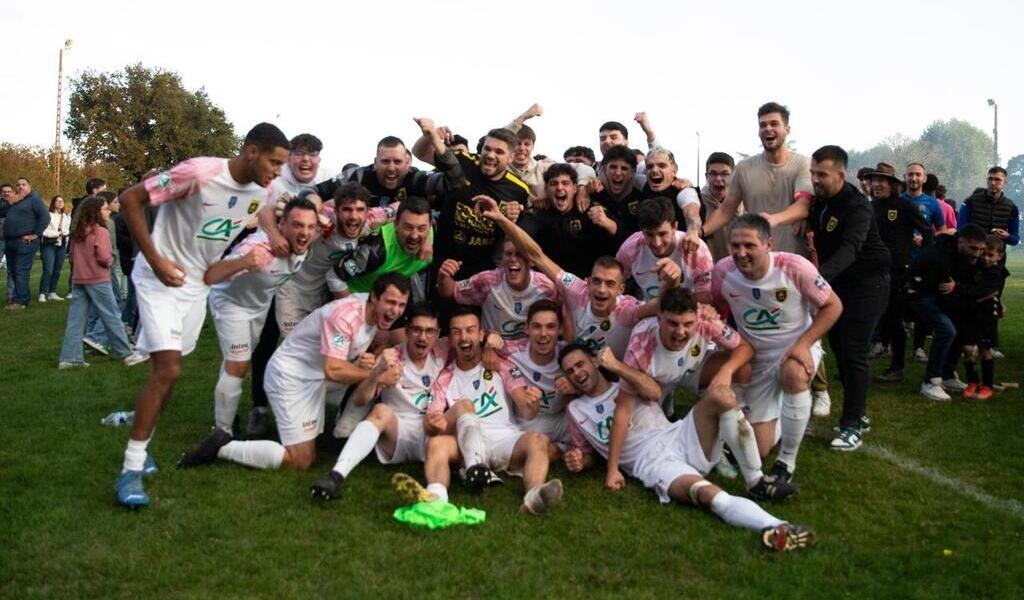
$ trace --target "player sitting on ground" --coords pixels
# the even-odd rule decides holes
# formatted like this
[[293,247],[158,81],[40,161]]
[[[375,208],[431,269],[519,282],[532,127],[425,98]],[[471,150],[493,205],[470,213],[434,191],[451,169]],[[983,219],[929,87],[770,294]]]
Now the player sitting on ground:
[[287,202],[278,228],[289,244],[290,253],[283,257],[274,257],[271,253],[268,236],[260,230],[245,239],[224,259],[210,266],[204,276],[204,281],[212,286],[209,297],[209,303],[223,358],[219,378],[214,391],[214,420],[217,427],[230,433],[242,393],[242,383],[248,369],[253,349],[257,344],[275,292],[300,268],[317,231],[317,206],[302,195]]
[[[571,316],[575,340],[596,351],[608,345],[618,358],[624,354],[630,331],[640,319],[656,314],[658,309],[657,300],[641,304],[635,297],[624,295],[623,267],[613,257],[601,257],[595,262],[588,280],[584,281],[565,271],[544,254],[539,245],[523,230],[501,213],[496,202],[487,196],[476,196],[476,210],[499,225],[507,237],[537,268],[554,282],[560,297]],[[665,284],[671,286],[679,282],[671,279],[670,258],[660,259],[655,266],[665,278]]]
[[509,400],[514,404],[518,413],[528,419],[535,417],[540,407],[541,390],[527,387],[524,376],[517,368],[504,361],[498,372],[486,368],[482,362],[483,331],[479,318],[471,307],[457,307],[449,322],[449,339],[455,358],[441,373],[431,389],[432,399],[423,425],[428,436],[425,472],[428,484],[426,489],[438,499],[447,501],[451,464],[463,463],[466,467],[465,480],[469,490],[479,492],[487,484],[501,481],[494,476],[492,469],[522,476],[526,490],[523,500],[523,510],[532,514],[547,513],[561,502],[562,485],[558,478],[545,483],[549,466],[549,440],[544,434],[523,431],[515,423]]
[[357,386],[348,401],[360,406],[366,405],[379,395],[381,402],[374,405],[366,419],[357,425],[342,450],[333,469],[313,483],[310,490],[311,497],[319,499],[332,499],[340,495],[344,481],[355,467],[375,449],[378,460],[383,464],[397,464],[410,461],[423,462],[426,457],[426,438],[423,425],[423,417],[431,399],[430,388],[444,367],[449,353],[448,339],[438,339],[439,329],[437,314],[427,304],[416,304],[408,313],[408,324],[405,328],[406,342],[394,349],[385,349],[377,360],[371,375]]
[[783,521],[771,515],[750,500],[730,495],[703,478],[720,458],[720,425],[727,422],[738,431],[740,414],[736,407],[735,398],[728,385],[717,385],[709,389],[682,421],[670,423],[655,405],[633,401],[633,397],[619,393],[619,384],[610,383],[599,370],[600,366],[629,381],[633,371],[606,352],[596,360],[584,347],[574,344],[564,348],[560,356],[560,364],[581,395],[568,406],[569,425],[574,447],[565,454],[565,464],[571,472],[580,472],[594,465],[594,451],[608,459],[606,486],[619,491],[626,484],[620,468],[656,492],[661,503],[677,501],[708,509],[728,524],[761,532],[763,545],[776,551],[792,550],[808,546],[815,541],[814,533],[806,526]]
[[369,377],[377,359],[368,352],[379,332],[383,336],[404,312],[409,294],[409,280],[400,274],[386,274],[377,280],[369,297],[359,294],[334,301],[318,309],[304,319],[276,350],[267,368],[265,386],[278,427],[281,443],[269,440],[231,441],[230,435],[217,428],[195,448],[184,454],[178,464],[181,469],[211,463],[218,458],[261,469],[277,469],[285,466],[301,470],[309,469],[315,458],[315,439],[323,431],[324,423],[326,382],[330,381],[348,385],[357,384]]
[[455,282],[454,275],[461,269],[461,262],[451,259],[443,261],[438,273],[438,294],[443,298],[453,298],[458,304],[481,306],[483,326],[489,330],[496,331],[505,339],[523,339],[526,325],[526,310],[535,302],[544,298],[557,300],[557,293],[551,280],[543,274],[530,269],[529,262],[523,254],[518,252],[511,242],[505,241],[499,269],[480,272],[468,278]]

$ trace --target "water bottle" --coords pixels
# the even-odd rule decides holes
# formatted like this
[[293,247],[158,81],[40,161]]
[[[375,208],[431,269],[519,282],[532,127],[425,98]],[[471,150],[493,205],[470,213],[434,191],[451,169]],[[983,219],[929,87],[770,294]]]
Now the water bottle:
[[118,427],[119,426],[132,424],[134,419],[134,411],[125,411],[116,411],[109,414],[101,420],[101,424]]

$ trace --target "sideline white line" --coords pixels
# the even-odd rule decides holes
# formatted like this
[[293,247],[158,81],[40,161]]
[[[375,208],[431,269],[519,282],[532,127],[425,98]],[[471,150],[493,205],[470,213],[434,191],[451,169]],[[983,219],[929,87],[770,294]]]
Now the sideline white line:
[[946,475],[935,469],[921,464],[911,459],[902,456],[884,446],[876,444],[867,443],[861,448],[868,454],[891,463],[900,468],[925,478],[935,483],[976,501],[985,506],[1024,521],[1024,503],[1013,499],[999,498],[988,494],[974,485]]

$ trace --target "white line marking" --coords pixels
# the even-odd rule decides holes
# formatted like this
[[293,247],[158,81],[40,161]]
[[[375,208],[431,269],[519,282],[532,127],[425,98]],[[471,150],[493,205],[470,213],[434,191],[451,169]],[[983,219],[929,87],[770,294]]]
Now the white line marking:
[[921,464],[911,459],[902,456],[884,446],[873,444],[866,444],[862,447],[867,454],[891,463],[900,468],[925,478],[935,483],[976,501],[985,506],[1024,521],[1024,503],[1013,499],[999,498],[988,494],[974,485],[946,475],[935,469]]

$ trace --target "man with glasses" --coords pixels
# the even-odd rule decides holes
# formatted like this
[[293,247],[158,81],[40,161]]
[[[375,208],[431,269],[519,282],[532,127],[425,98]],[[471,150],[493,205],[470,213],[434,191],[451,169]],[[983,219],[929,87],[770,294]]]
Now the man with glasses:
[[[705,186],[700,190],[701,210],[701,216],[702,222],[724,203],[735,165],[733,157],[723,152],[712,152],[706,161]],[[727,230],[719,230],[704,239],[715,261],[719,260],[729,255]],[[741,213],[743,208],[739,208],[737,212]]]

